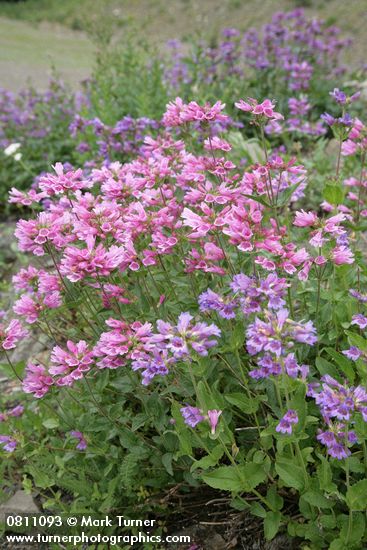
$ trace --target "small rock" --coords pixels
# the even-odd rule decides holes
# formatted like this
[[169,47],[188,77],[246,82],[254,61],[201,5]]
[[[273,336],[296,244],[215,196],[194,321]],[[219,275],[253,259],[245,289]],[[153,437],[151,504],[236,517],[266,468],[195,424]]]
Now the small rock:
[[5,514],[30,514],[39,513],[39,509],[34,502],[32,496],[28,494],[22,490],[18,490],[8,501],[0,505],[0,522],[5,521]]

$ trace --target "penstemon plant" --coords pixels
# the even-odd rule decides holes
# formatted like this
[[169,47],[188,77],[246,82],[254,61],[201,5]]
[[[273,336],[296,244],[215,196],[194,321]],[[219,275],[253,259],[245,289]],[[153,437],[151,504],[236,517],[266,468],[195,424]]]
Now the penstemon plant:
[[[304,548],[365,548],[365,531],[367,448],[367,347],[364,285],[367,276],[359,234],[364,230],[366,126],[345,111],[355,98],[334,89],[332,96],[343,111],[337,120],[327,118],[340,140],[335,173],[325,180],[321,207],[305,211],[311,178],[303,162],[271,148],[266,136],[265,126],[284,121],[272,100],[241,99],[234,104],[257,132],[263,160],[241,167],[226,124],[225,104],[185,103],[180,97],[168,104],[156,137],[147,137],[136,158],[124,164],[115,162],[91,169],[70,169],[57,162],[53,172],[40,176],[37,190],[31,195],[13,189],[10,200],[22,204],[31,199],[33,214],[19,221],[15,232],[20,250],[35,260],[21,269],[12,281],[19,294],[12,311],[19,317],[1,325],[0,346],[24,389],[38,403],[28,402],[29,417],[39,430],[28,436],[13,419],[24,413],[22,407],[2,413],[9,425],[0,442],[5,452],[30,457],[24,483],[54,494],[49,507],[62,506],[62,489],[73,493],[72,509],[104,511],[123,506],[125,497],[155,511],[153,497],[168,486],[187,487],[207,486],[230,494],[232,506],[263,519],[265,537],[272,540],[281,529],[306,541]],[[29,334],[22,324],[44,334],[52,351],[30,358],[23,373],[12,363],[10,351]],[[122,498],[118,491],[122,483],[127,493]],[[345,196],[345,189],[356,187]]]

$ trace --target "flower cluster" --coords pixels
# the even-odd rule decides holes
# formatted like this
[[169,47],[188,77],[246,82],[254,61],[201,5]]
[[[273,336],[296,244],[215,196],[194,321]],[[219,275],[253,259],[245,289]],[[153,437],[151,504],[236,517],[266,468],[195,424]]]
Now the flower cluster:
[[208,421],[211,429],[211,434],[215,435],[220,415],[222,414],[222,411],[216,409],[208,410],[206,414],[204,415],[202,410],[196,407],[191,406],[187,405],[187,406],[181,408],[181,413],[185,423],[192,428],[195,428],[199,423],[204,421]]
[[308,373],[308,367],[304,365],[299,365],[293,352],[294,346],[298,343],[313,346],[317,340],[315,328],[311,320],[305,323],[300,322],[296,322],[290,319],[288,310],[283,308],[275,312],[264,310],[263,319],[256,317],[254,322],[250,324],[246,332],[247,338],[246,345],[248,353],[252,356],[256,356],[257,368],[251,371],[250,376],[256,379],[285,374],[291,377],[296,377],[300,374],[303,379]]
[[357,442],[357,437],[354,431],[350,427],[356,413],[360,413],[364,421],[367,422],[367,390],[361,386],[354,387],[340,383],[329,375],[322,376],[320,384],[315,383],[309,386],[309,395],[315,398],[328,429],[324,432],[320,431],[317,437],[328,449],[328,453],[332,456],[339,459],[345,458],[351,454],[349,447]]

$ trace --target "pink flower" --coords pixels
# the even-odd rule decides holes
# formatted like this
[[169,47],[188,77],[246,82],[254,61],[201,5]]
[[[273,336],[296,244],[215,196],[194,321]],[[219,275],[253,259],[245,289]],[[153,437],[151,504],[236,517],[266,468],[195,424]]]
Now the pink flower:
[[79,189],[83,189],[91,187],[92,183],[83,179],[83,173],[81,169],[74,171],[68,171],[64,173],[63,165],[58,161],[53,168],[56,174],[57,175],[49,174],[41,177],[39,181],[39,187],[46,195],[51,196],[57,194],[67,193],[71,191],[74,192]]
[[87,248],[67,247],[61,260],[60,269],[61,274],[66,276],[72,282],[76,282],[88,277],[96,278],[99,276],[107,276],[124,261],[126,254],[123,247],[112,245],[108,250],[101,244],[95,245],[95,238],[91,237],[86,240]]
[[202,107],[198,105],[195,101],[193,101],[186,105],[181,113],[180,117],[182,122],[191,122],[195,121],[204,122],[218,122],[227,120],[228,116],[221,113],[221,111],[225,108],[225,104],[218,101],[212,106],[208,103],[207,103]]
[[128,359],[134,359],[138,358],[140,353],[144,350],[144,345],[152,334],[152,325],[148,323],[133,322],[130,326],[124,322],[113,319],[110,319],[105,322],[112,330],[101,334],[100,338],[93,350],[94,356],[100,358],[97,364],[101,369],[106,368],[115,369],[125,364]]
[[75,344],[70,339],[67,343],[67,351],[58,346],[54,347],[51,354],[51,361],[53,365],[49,370],[50,374],[61,376],[55,381],[58,386],[71,385],[75,382],[73,381],[83,378],[85,372],[90,371],[90,365],[94,362],[93,353],[89,350],[86,342],[82,340]]
[[28,331],[23,328],[19,320],[14,319],[10,321],[8,326],[6,327],[2,324],[0,324],[0,349],[1,347],[5,350],[9,350],[15,348],[17,343],[28,335]]
[[229,152],[232,148],[230,144],[225,140],[218,137],[219,136],[215,136],[210,139],[209,138],[204,141],[204,148],[209,151],[214,150],[221,150],[227,152]]
[[33,394],[36,398],[40,398],[44,396],[49,390],[53,383],[52,377],[48,374],[44,366],[35,364],[29,363],[26,368],[26,375],[23,381],[23,389],[25,393],[29,393]]
[[9,203],[15,204],[19,206],[29,206],[33,203],[39,203],[47,195],[44,193],[37,193],[35,190],[31,189],[27,192],[23,192],[13,187],[9,193]]
[[266,99],[261,103],[259,104],[256,99],[248,98],[248,101],[246,102],[242,99],[235,103],[235,106],[239,109],[246,112],[250,112],[256,116],[263,116],[270,119],[275,120],[281,120],[285,118],[279,113],[274,111],[275,104],[270,101],[272,100]]
[[354,256],[351,250],[346,246],[336,246],[331,252],[331,259],[335,265],[351,264],[354,263]]
[[181,116],[185,107],[183,100],[179,97],[177,97],[174,102],[168,103],[166,107],[166,112],[164,113],[162,121],[164,126],[173,127],[181,125],[182,121]]
[[32,324],[37,321],[41,313],[49,308],[55,309],[61,306],[62,299],[59,291],[53,291],[45,295],[39,293],[31,295],[27,294],[22,295],[20,299],[15,302],[13,310],[16,314],[25,317],[27,323]]
[[45,248],[48,244],[52,244],[58,247],[74,237],[63,234],[64,226],[68,228],[69,221],[66,214],[61,215],[49,212],[41,212],[36,219],[24,220],[19,220],[16,228],[15,235],[18,240],[18,245],[20,250],[26,252],[31,252],[37,256],[43,256],[45,252]]
[[311,226],[315,225],[318,220],[317,214],[314,212],[306,212],[303,210],[296,212],[296,216],[293,225],[300,227],[304,227]]
[[220,415],[222,414],[222,411],[220,410],[208,410],[207,413],[208,418],[210,426],[211,426],[211,433],[214,435],[216,431],[216,429]]

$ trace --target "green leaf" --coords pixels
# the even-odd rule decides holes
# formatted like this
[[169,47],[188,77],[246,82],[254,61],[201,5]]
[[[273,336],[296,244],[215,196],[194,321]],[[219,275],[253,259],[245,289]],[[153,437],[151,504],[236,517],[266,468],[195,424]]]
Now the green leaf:
[[327,499],[322,494],[318,492],[313,490],[309,490],[301,496],[309,504],[318,508],[332,508],[334,504],[333,502]]
[[242,195],[261,204],[265,206],[265,207],[269,207],[270,206],[265,200],[260,198],[259,196],[255,195],[250,195],[244,194]]
[[203,474],[202,478],[207,485],[216,489],[225,490],[236,492],[240,492],[242,482],[241,477],[237,468],[233,466],[224,466],[219,468],[212,472]]
[[341,186],[337,185],[326,184],[324,189],[323,192],[323,196],[326,201],[333,205],[338,205],[342,203],[344,198],[344,194],[343,190]]
[[44,420],[42,423],[43,426],[48,429],[54,429],[58,427],[59,425],[59,419],[57,418],[51,418]]
[[346,501],[349,508],[353,511],[365,511],[367,507],[367,479],[364,479],[351,486],[348,490],[346,494]]
[[244,491],[250,491],[255,488],[267,478],[266,473],[262,464],[257,464],[253,462],[239,467],[242,475],[244,479],[244,483],[242,485]]
[[236,350],[242,347],[244,343],[245,339],[245,331],[243,323],[242,322],[236,324],[232,332],[231,331],[230,342],[231,350]]
[[345,545],[345,544],[341,538],[340,538],[333,540],[329,547],[329,550],[346,550]]
[[355,346],[362,350],[363,351],[367,351],[367,340],[358,334],[355,333],[350,331],[346,331],[350,345]]
[[264,518],[263,519],[266,517],[267,513],[264,507],[258,502],[251,503],[250,510],[253,516]]
[[236,406],[243,412],[247,414],[253,414],[258,410],[259,406],[259,401],[255,397],[251,399],[241,393],[230,393],[232,394],[225,395],[225,399],[231,404]]
[[49,471],[44,471],[37,467],[32,465],[28,465],[28,470],[34,481],[35,486],[42,489],[46,489],[54,485],[56,481],[53,481]]
[[281,513],[278,511],[272,512],[274,511],[269,511],[266,515],[264,522],[264,532],[266,540],[272,540],[278,532],[280,526],[281,518]]
[[302,468],[289,459],[283,458],[277,460],[275,464],[275,469],[278,475],[285,485],[296,489],[302,491],[304,487],[304,476]]
[[282,207],[286,205],[293,194],[301,184],[305,182],[305,180],[300,180],[300,181],[290,186],[282,192],[280,194],[280,201],[278,204],[279,207]]
[[172,453],[165,453],[162,457],[162,462],[168,474],[172,476],[174,475],[172,467]]
[[145,413],[141,413],[136,415],[135,415],[132,421],[132,425],[131,428],[133,432],[137,430],[146,423],[149,419],[149,418]]
[[326,352],[333,358],[335,362],[341,370],[347,377],[349,381],[353,383],[355,376],[355,371],[353,366],[349,360],[343,355],[339,353],[333,348],[326,348]]
[[253,463],[249,463],[241,466],[224,466],[219,468],[212,472],[208,473],[202,475],[202,479],[210,486],[217,489],[239,492],[246,491],[250,491],[266,479],[266,474],[262,465]]
[[321,357],[317,357],[315,361],[316,366],[321,375],[323,375],[323,376],[327,374],[335,378],[340,378],[339,374],[336,368],[333,364]]
[[282,497],[277,493],[277,489],[276,485],[272,485],[267,492],[266,498],[268,502],[272,505],[273,508],[277,510],[281,510],[283,506],[284,501]]
[[191,434],[188,428],[184,422],[183,418],[180,411],[180,406],[177,402],[173,402],[171,410],[172,416],[176,422],[175,426],[176,430],[175,432],[179,440],[180,444],[180,448],[178,456],[183,456],[185,455],[192,456]]
[[194,462],[192,466],[190,471],[192,472],[199,468],[204,470],[214,466],[218,463],[219,459],[223,456],[224,451],[222,445],[217,445],[211,452],[210,454]]
[[[360,547],[359,544],[362,538],[365,534],[365,522],[364,513],[353,513],[351,520],[352,522],[350,529],[349,522],[349,517],[343,517],[342,526],[340,533],[340,537],[344,540],[345,544],[348,543],[349,547],[352,545],[358,544],[358,548]],[[340,528],[340,521],[338,524]]]
[[332,472],[331,467],[327,459],[318,453],[319,460],[321,461],[317,469],[317,473],[320,489],[323,491],[332,492],[336,489],[336,485],[332,481]]

